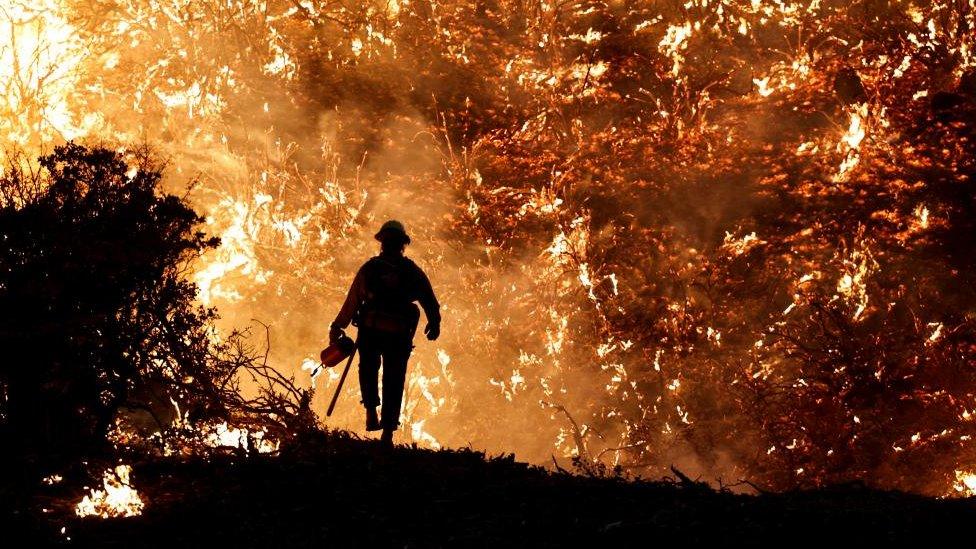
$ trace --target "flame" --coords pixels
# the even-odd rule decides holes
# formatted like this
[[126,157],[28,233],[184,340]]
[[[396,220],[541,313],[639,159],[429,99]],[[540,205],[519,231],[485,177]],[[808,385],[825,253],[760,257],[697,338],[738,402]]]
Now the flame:
[[912,219],[910,230],[913,232],[923,231],[929,228],[929,209],[923,204],[919,204],[914,211],[914,219]]
[[49,476],[42,479],[43,484],[52,485],[58,484],[63,481],[63,477],[59,474],[54,474]]
[[784,63],[777,63],[772,68],[772,74],[761,78],[754,78],[753,82],[757,88],[757,92],[761,97],[766,98],[777,92],[788,92],[795,91],[804,81],[810,77],[813,70],[811,66],[812,60],[808,54],[801,54],[788,65]]
[[766,243],[766,242],[758,238],[755,232],[743,236],[739,238],[734,237],[732,233],[726,232],[724,242],[723,240],[722,248],[732,255],[738,256],[746,253],[756,247]]
[[870,297],[867,286],[868,279],[878,268],[869,248],[863,240],[858,247],[851,251],[850,256],[842,261],[844,271],[837,283],[836,289],[839,295],[854,307],[852,318],[859,321],[868,308]]
[[844,156],[834,180],[840,182],[846,180],[850,173],[861,161],[860,146],[866,135],[866,121],[868,114],[868,106],[865,102],[855,107],[850,114],[850,122],[846,133],[842,136],[837,148]]
[[441,448],[440,443],[431,434],[424,430],[424,426],[427,420],[420,420],[412,423],[411,426],[411,435],[414,440],[436,450]]
[[268,439],[266,430],[249,431],[243,428],[231,427],[226,421],[215,425],[205,425],[198,427],[205,437],[205,443],[215,448],[238,448],[248,452],[252,449],[258,453],[266,454],[276,452],[280,446],[280,442]]
[[325,369],[322,363],[311,358],[305,358],[301,365],[301,369],[309,374],[312,388],[316,389],[316,380]]
[[773,94],[775,90],[769,86],[770,77],[768,76],[762,79],[753,79],[754,84],[758,87],[757,92],[763,97],[767,97]]
[[659,49],[673,59],[673,65],[671,71],[671,76],[678,77],[685,59],[681,51],[687,48],[689,38],[694,30],[701,28],[699,23],[686,22],[681,25],[670,25],[667,29],[664,36],[658,44]]
[[968,471],[957,470],[955,473],[955,481],[953,485],[953,490],[955,494],[965,497],[971,497],[976,496],[976,473]]
[[81,64],[90,53],[74,28],[64,17],[60,2],[56,0],[38,0],[33,2],[6,3],[0,7],[0,103],[0,134],[3,142],[20,146],[37,145],[54,138],[73,139],[86,135],[91,127],[96,125],[98,115],[92,114],[79,120],[73,109]]
[[131,517],[141,515],[145,505],[138,493],[130,484],[131,467],[127,465],[119,465],[112,469],[106,470],[102,481],[104,490],[93,489],[75,506],[75,513],[80,517],[97,516],[102,518]]

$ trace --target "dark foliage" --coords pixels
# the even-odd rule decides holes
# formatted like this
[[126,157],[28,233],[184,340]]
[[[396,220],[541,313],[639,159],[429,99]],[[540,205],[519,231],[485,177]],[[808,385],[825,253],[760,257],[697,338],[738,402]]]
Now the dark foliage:
[[0,345],[6,352],[0,367],[0,381],[6,391],[0,437],[17,441],[21,451],[52,456],[73,454],[100,445],[122,406],[141,407],[151,412],[155,404],[187,395],[179,390],[190,383],[199,388],[215,386],[205,325],[213,313],[194,305],[195,288],[180,276],[188,261],[217,243],[196,229],[202,219],[179,197],[159,193],[160,171],[146,154],[136,155],[132,170],[122,155],[111,150],[69,144],[40,159],[41,172],[32,174],[16,169],[2,181],[3,205],[0,214]]

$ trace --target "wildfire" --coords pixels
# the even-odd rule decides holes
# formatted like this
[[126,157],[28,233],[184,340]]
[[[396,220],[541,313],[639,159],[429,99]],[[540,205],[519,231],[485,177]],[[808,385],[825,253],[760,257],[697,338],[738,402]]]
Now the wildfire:
[[[423,446],[479,444],[545,464],[553,451],[584,456],[586,443],[607,461],[667,472],[668,460],[692,447],[704,453],[695,463],[732,463],[703,477],[769,475],[778,487],[843,480],[807,436],[854,448],[859,442],[830,438],[851,429],[846,420],[825,434],[831,405],[866,438],[874,417],[835,395],[892,394],[890,407],[976,406],[970,389],[918,379],[958,369],[972,317],[926,291],[966,282],[968,274],[926,247],[966,212],[943,189],[965,195],[970,144],[947,128],[966,126],[966,75],[976,64],[976,10],[946,1],[849,8],[845,3],[742,0],[648,3],[547,3],[536,9],[479,10],[463,0],[436,3],[392,2],[119,0],[101,20],[89,0],[8,1],[0,9],[0,135],[4,149],[29,149],[83,136],[124,145],[148,141],[170,160],[172,185],[196,180],[190,197],[221,244],[189,271],[202,304],[219,308],[221,330],[257,319],[270,325],[270,362],[315,390],[318,409],[340,375],[310,358],[323,344],[327,326],[360,261],[375,252],[371,229],[385,217],[405,218],[417,235],[409,252],[432,276],[445,308],[444,337],[434,346],[418,340],[404,398],[404,436]],[[264,453],[278,448],[266,432],[220,423],[190,426],[208,445]],[[960,451],[926,481],[878,467],[878,483],[941,494],[972,447],[959,437]],[[349,383],[331,427],[362,429],[355,383]],[[975,434],[957,425],[914,425],[942,415],[923,413],[904,418],[904,433]],[[903,455],[924,449],[901,438],[867,445]],[[849,90],[833,84],[845,69],[857,77]],[[730,446],[703,451],[703,437]]]
[[104,489],[93,489],[75,506],[75,513],[80,517],[97,516],[103,518],[130,517],[141,515],[145,505],[139,494],[130,484],[131,467],[127,465],[119,465],[112,469],[106,470],[102,481]]

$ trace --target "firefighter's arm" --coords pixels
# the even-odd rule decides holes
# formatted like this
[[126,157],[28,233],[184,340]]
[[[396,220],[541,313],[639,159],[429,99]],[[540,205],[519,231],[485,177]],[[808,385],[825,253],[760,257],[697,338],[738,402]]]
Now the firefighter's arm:
[[419,289],[418,300],[425,313],[427,320],[427,325],[424,331],[428,339],[432,341],[438,339],[440,332],[440,325],[441,321],[440,308],[429,279],[422,270],[418,268],[419,280]]
[[344,302],[338,314],[330,327],[330,340],[337,339],[339,334],[350,324],[357,309],[365,298],[366,291],[364,270],[361,268],[355,277]]

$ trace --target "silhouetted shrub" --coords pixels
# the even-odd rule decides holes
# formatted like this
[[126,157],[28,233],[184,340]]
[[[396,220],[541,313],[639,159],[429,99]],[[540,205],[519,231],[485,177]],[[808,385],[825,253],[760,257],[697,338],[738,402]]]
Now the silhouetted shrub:
[[[214,393],[219,369],[213,367],[212,350],[206,330],[213,313],[194,304],[195,287],[180,276],[190,260],[217,243],[196,229],[202,220],[181,197],[160,193],[160,168],[147,154],[134,154],[132,167],[121,154],[108,149],[69,144],[40,159],[40,172],[12,169],[0,182],[0,346],[6,353],[0,365],[0,382],[5,392],[0,427],[5,438],[27,452],[56,456],[92,449],[102,442],[121,406],[152,408],[152,402],[194,399],[193,394]],[[204,406],[214,406],[220,399],[199,399]]]

